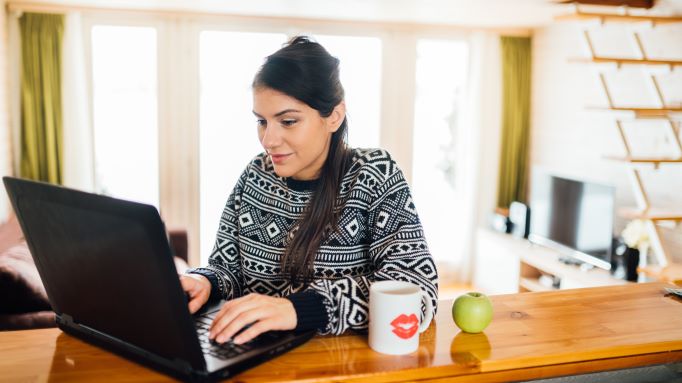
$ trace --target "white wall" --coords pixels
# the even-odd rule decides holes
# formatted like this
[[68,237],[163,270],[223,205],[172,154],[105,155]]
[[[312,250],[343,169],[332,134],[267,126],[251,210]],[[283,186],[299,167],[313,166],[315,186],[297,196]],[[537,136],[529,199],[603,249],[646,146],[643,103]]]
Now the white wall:
[[[575,22],[558,22],[551,26],[536,30],[533,37],[532,104],[531,118],[532,136],[530,159],[532,165],[571,177],[611,184],[616,187],[617,207],[635,206],[633,190],[626,170],[628,165],[621,162],[605,159],[604,155],[621,155],[625,153],[612,115],[586,108],[586,106],[607,106],[607,100],[602,91],[595,65],[568,62],[568,57],[589,57],[589,52],[582,36],[583,24]],[[612,92],[614,104],[621,105],[658,107],[656,93],[648,81],[648,69],[638,67],[626,67],[619,71],[611,70],[606,77]],[[664,165],[658,170],[648,167],[644,174],[646,188],[653,206],[682,211],[682,164]],[[627,133],[632,139],[634,154],[680,156],[674,148],[666,123],[658,120],[625,124]],[[590,27],[597,54],[607,56],[638,57],[632,33],[633,24],[607,24],[605,28],[593,23]],[[682,24],[640,28],[643,43],[650,58],[669,58],[682,59]],[[680,105],[682,101],[682,67],[677,67],[673,72],[659,75],[661,87],[667,105]],[[682,228],[667,230],[664,238],[676,256],[682,256]],[[618,234],[627,221],[617,217],[615,229]]]
[[[11,141],[9,125],[9,107],[8,94],[9,90],[8,77],[8,52],[7,19],[5,11],[5,0],[0,0],[0,100],[0,176],[11,174]],[[0,223],[6,220],[9,210],[9,202],[7,198],[4,186],[0,186]]]

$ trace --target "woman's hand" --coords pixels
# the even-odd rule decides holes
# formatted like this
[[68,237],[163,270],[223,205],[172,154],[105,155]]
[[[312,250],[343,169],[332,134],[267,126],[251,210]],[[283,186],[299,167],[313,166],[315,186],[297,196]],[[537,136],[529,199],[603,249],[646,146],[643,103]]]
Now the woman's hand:
[[262,333],[272,330],[290,330],[295,328],[297,324],[297,316],[293,304],[288,299],[272,297],[254,293],[226,302],[212,322],[208,338],[214,339],[219,343],[223,343],[232,338],[234,334],[249,324],[253,324],[241,333],[232,341],[237,344],[245,343]]
[[182,287],[189,297],[188,307],[191,314],[193,314],[199,310],[209,299],[211,291],[211,283],[205,276],[197,274],[183,274],[179,276]]

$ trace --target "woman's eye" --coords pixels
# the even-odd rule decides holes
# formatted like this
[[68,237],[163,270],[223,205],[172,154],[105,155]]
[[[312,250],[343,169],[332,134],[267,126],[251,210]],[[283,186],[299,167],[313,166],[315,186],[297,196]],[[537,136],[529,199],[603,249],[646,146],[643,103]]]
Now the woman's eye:
[[282,119],[281,124],[288,127],[293,125],[298,121],[294,119],[289,119],[287,120],[283,120]]
[[263,127],[267,125],[266,120],[262,119],[258,119],[257,122],[256,121],[258,127]]

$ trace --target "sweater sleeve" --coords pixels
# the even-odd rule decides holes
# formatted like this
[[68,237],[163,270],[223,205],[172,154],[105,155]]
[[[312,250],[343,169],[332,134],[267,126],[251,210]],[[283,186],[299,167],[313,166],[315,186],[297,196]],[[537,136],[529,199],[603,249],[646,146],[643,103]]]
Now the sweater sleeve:
[[[395,172],[389,176],[376,190],[368,214],[368,228],[370,235],[369,256],[373,265],[373,272],[368,275],[359,277],[347,277],[333,280],[323,279],[314,281],[310,287],[323,297],[329,320],[325,329],[321,333],[341,334],[347,330],[364,330],[368,327],[369,313],[369,286],[375,281],[389,280],[406,281],[417,285],[428,294],[433,304],[433,313],[435,314],[438,296],[436,267],[428,248],[422,227],[414,205],[408,185],[401,171],[396,168]],[[424,317],[426,305],[422,304],[422,317]]]
[[291,301],[296,312],[297,318],[297,325],[295,330],[308,330],[313,329],[319,331],[326,329],[329,319],[324,302],[324,298],[320,294],[313,290],[306,290],[306,291],[294,293],[284,298]]
[[241,203],[242,194],[248,175],[249,169],[247,168],[240,177],[227,201],[221,216],[215,244],[209,259],[208,266],[192,269],[188,272],[203,275],[208,278],[212,285],[210,301],[221,299],[229,300],[241,296],[243,292],[241,281],[242,275],[239,247],[238,230],[239,230],[238,213]]

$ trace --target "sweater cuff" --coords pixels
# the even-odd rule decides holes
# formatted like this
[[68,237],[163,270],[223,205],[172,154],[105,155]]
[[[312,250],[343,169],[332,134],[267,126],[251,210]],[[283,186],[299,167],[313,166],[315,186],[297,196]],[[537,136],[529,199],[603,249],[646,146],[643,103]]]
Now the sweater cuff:
[[311,290],[294,293],[285,298],[291,301],[295,309],[297,316],[297,325],[295,330],[299,331],[312,329],[319,330],[324,330],[327,326],[329,320],[325,305],[323,296],[316,292]]
[[222,290],[219,278],[216,273],[206,268],[194,268],[186,271],[187,274],[191,273],[201,275],[207,278],[211,284],[211,292],[207,303],[211,303],[219,301],[222,297]]

